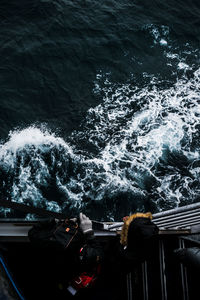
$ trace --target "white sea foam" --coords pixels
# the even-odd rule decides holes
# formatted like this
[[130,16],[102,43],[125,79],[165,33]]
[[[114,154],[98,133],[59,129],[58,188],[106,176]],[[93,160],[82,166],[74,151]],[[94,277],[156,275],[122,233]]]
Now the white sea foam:
[[39,146],[47,144],[57,145],[61,145],[68,148],[68,151],[70,151],[70,147],[67,146],[65,142],[61,138],[57,137],[52,133],[49,133],[47,129],[44,127],[38,128],[34,126],[32,126],[22,130],[16,130],[9,133],[8,143],[7,141],[6,143],[1,145],[0,152],[0,158],[7,151],[11,151],[14,155],[18,150],[23,149],[28,145],[29,146],[39,147]]
[[144,28],[150,32],[150,33],[154,39],[154,44],[161,44],[159,45],[164,46],[168,45],[168,41],[167,41],[169,34],[169,27],[164,25],[160,26],[155,26],[157,25],[149,24],[151,25],[146,25]]
[[[182,175],[180,170],[176,170],[176,167],[172,167],[174,175],[167,174],[160,176],[153,170],[163,156],[166,148],[170,152],[177,151],[181,153],[190,161],[199,159],[199,146],[194,147],[195,135],[198,134],[200,103],[199,81],[200,70],[196,70],[193,78],[189,80],[183,79],[178,81],[173,87],[163,90],[154,86],[150,89],[147,87],[137,91],[126,85],[116,89],[111,93],[110,87],[104,86],[105,98],[104,104],[90,110],[91,115],[98,115],[99,122],[95,124],[95,129],[90,131],[90,140],[97,146],[99,139],[107,141],[106,145],[100,152],[100,156],[106,167],[107,172],[112,175],[113,180],[112,185],[112,189],[117,189],[117,185],[129,189],[135,185],[137,189],[144,193],[143,187],[138,186],[137,178],[146,173],[155,177],[159,184],[157,199],[157,204],[164,198],[166,203],[173,207],[177,205],[182,201],[193,201],[195,198],[195,192],[189,187],[190,179],[188,182],[188,175]],[[131,118],[126,116],[131,114],[129,106],[131,102],[137,104],[137,102],[145,103],[139,110],[132,114]],[[121,114],[127,122],[119,128]],[[180,182],[175,190],[172,184],[179,180]],[[105,133],[106,129],[115,133],[111,136]],[[122,162],[129,166],[124,168],[119,167]],[[198,180],[198,176],[195,172],[195,179]],[[128,98],[127,94],[132,96]]]
[[[114,86],[107,81],[101,89],[100,76],[97,76],[97,86],[105,95],[103,103],[89,110],[85,124],[83,135],[99,150],[96,156],[88,154],[87,157],[73,152],[71,146],[61,138],[43,129],[32,127],[10,133],[8,141],[0,146],[0,161],[1,167],[12,178],[10,192],[12,198],[20,202],[31,201],[36,205],[58,211],[68,203],[72,203],[74,207],[82,208],[85,196],[98,202],[106,197],[113,197],[120,192],[128,192],[134,195],[146,196],[151,195],[159,210],[165,202],[166,207],[173,207],[185,201],[193,201],[200,191],[199,180],[199,165],[195,166],[194,162],[199,160],[199,145],[194,145],[199,133],[200,99],[199,83],[200,79],[200,70],[197,70],[191,80],[182,79],[168,89],[160,89],[153,79],[151,84],[141,89],[128,85]],[[48,202],[43,193],[43,187],[47,188],[54,175],[55,185],[63,196],[63,204],[58,204],[56,200]],[[190,164],[186,166],[187,171],[184,175],[175,160],[170,166],[170,161],[164,156],[173,154],[174,152],[183,155]],[[69,158],[71,161],[73,172],[72,176],[67,177]],[[147,191],[145,182],[147,178],[155,181]],[[160,164],[164,166],[164,171],[160,172],[156,169]],[[196,186],[192,187],[193,181],[197,182]],[[81,131],[75,134],[81,137]],[[49,155],[47,161],[44,155]]]
[[[7,142],[0,144],[0,165],[4,176],[1,183],[2,189],[7,190],[10,197],[19,202],[32,202],[37,206],[59,211],[69,205],[80,209],[85,205],[84,198],[100,201],[106,198],[110,199],[121,192],[131,194],[133,203],[136,196],[149,197],[157,205],[157,209],[170,208],[180,204],[195,201],[200,194],[199,173],[199,160],[200,146],[199,142],[200,92],[200,68],[188,79],[185,72],[194,68],[189,65],[186,60],[176,49],[172,49],[169,34],[169,28],[164,26],[160,28],[151,25],[148,29],[153,38],[153,44],[166,47],[160,48],[167,59],[167,64],[175,66],[184,73],[171,87],[164,88],[161,81],[150,74],[143,74],[144,78],[151,78],[150,82],[142,88],[128,84],[113,84],[109,79],[109,74],[98,73],[94,85],[94,94],[103,94],[102,103],[94,108],[90,108],[87,114],[81,130],[73,133],[74,140],[83,139],[97,150],[95,154],[89,152],[88,148],[80,149],[79,143],[72,146],[43,126],[39,127],[33,126],[20,130],[16,130],[10,133]],[[49,185],[53,185],[53,190],[58,190],[59,199],[50,199]],[[111,220],[113,217],[112,212],[108,210],[107,215]]]
[[165,46],[168,44],[166,40],[165,39],[161,39],[160,41],[160,45]]
[[[73,152],[70,146],[61,138],[49,132],[44,127],[38,128],[34,126],[21,130],[17,130],[10,133],[8,141],[0,146],[0,165],[2,170],[4,170],[6,176],[13,178],[11,184],[9,178],[5,178],[4,183],[10,190],[10,197],[14,200],[20,202],[28,201],[28,202],[32,201],[36,206],[43,207],[48,207],[49,210],[53,209],[58,211],[60,209],[58,204],[52,201],[48,202],[42,194],[41,190],[41,186],[48,186],[51,176],[50,171],[53,165],[59,165],[60,161],[57,161],[54,153],[54,149],[60,151],[61,161],[63,154],[67,161],[69,156],[73,158]],[[46,154],[51,158],[50,163],[44,159]],[[63,159],[63,165],[65,162]]]

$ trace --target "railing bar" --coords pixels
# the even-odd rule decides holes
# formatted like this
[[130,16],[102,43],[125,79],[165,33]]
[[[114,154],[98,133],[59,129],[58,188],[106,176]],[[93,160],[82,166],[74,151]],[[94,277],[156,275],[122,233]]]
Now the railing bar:
[[187,218],[193,216],[200,216],[200,209],[196,210],[198,211],[186,212],[180,214],[176,214],[168,216],[167,216],[160,218],[154,219],[153,217],[153,221],[156,223],[164,221],[167,221],[172,219],[176,219]]
[[147,269],[147,263],[146,261],[142,263],[142,273],[143,277],[142,275],[143,279],[143,292],[144,298],[142,299],[147,300],[149,299],[148,294],[148,284]]
[[131,273],[131,272],[127,274],[127,300],[132,300],[133,299],[132,296],[132,283],[131,276],[132,278]]
[[[188,285],[187,275],[187,271],[185,267],[184,267],[182,263],[180,264],[181,268],[181,279],[182,283],[183,295],[183,300],[189,300]],[[185,244],[184,240],[180,239],[179,240],[179,247],[181,248],[185,248]]]
[[199,208],[200,208],[200,202],[196,203],[184,206],[169,210],[163,212],[157,213],[153,215],[154,219],[163,217],[169,215],[171,215],[182,212],[192,210]]
[[160,272],[161,284],[162,300],[167,300],[167,293],[166,282],[165,265],[164,248],[163,241],[160,240],[159,243],[159,252],[160,268]]
[[155,224],[161,226],[163,224],[171,224],[178,223],[176,224],[184,222],[196,221],[199,220],[199,224],[200,222],[200,216],[197,216],[193,217],[180,220],[173,220],[157,223],[158,222],[154,222]]
[[179,222],[170,224],[164,224],[160,225],[162,226],[158,225],[159,228],[166,228],[168,229],[177,227],[178,228],[183,228],[183,229],[188,226],[190,226],[191,228],[191,226],[200,224],[200,221],[190,221],[186,222],[181,222],[183,223]]

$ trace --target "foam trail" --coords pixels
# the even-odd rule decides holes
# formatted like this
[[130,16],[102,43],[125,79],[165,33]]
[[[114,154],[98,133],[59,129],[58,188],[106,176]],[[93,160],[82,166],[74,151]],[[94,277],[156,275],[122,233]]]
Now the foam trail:
[[[191,80],[181,79],[172,87],[164,90],[160,89],[153,84],[151,90],[147,87],[140,89],[132,89],[130,85],[121,86],[116,89],[112,89],[108,82],[104,85],[105,100],[104,104],[90,110],[86,128],[88,128],[86,137],[99,151],[98,157],[104,167],[111,189],[111,193],[121,189],[133,192],[133,202],[135,192],[151,196],[152,201],[156,202],[157,208],[162,209],[163,205],[169,208],[190,201],[196,201],[199,194],[198,174],[193,170],[194,162],[199,161],[199,147],[196,143],[196,137],[199,136],[199,124],[200,102],[199,86],[200,70],[197,70]],[[149,177],[152,182],[152,186],[147,188],[144,181]],[[142,104],[139,110],[138,109],[138,103]],[[184,163],[179,165],[180,160]],[[137,108],[134,112],[134,106]],[[196,182],[194,191],[194,182]]]
[[125,85],[115,88],[107,82],[103,89],[105,96],[103,104],[89,110],[83,131],[76,132],[71,136],[76,140],[85,140],[96,148],[95,153],[73,148],[62,139],[42,128],[30,127],[20,131],[11,132],[7,142],[1,145],[0,152],[1,180],[2,189],[1,194],[16,201],[32,203],[37,206],[59,211],[67,207],[82,209],[91,205],[91,201],[110,204],[109,208],[104,217],[115,218],[117,211],[114,207],[119,196],[123,194],[124,205],[128,201],[127,206],[133,209],[137,198],[141,209],[145,209],[145,199],[150,199],[156,205],[156,209],[170,208],[185,203],[196,201],[200,190],[199,179],[199,147],[198,140],[199,132],[200,100],[199,90],[200,70],[196,70],[192,79],[188,80],[184,79],[178,80],[176,84],[169,89],[161,89],[153,83],[141,89]]
[[[158,211],[193,202],[199,201],[200,191],[199,175],[200,167],[199,121],[200,113],[200,69],[194,70],[193,64],[188,62],[187,57],[195,57],[197,51],[191,49],[190,45],[185,45],[183,51],[173,46],[173,42],[170,38],[169,28],[165,26],[158,27],[150,25],[144,29],[152,36],[152,47],[158,47],[167,65],[175,73],[176,83],[167,83],[151,74],[142,74],[146,84],[142,87],[132,83],[124,84],[113,83],[109,79],[109,74],[99,73],[96,78],[94,91],[94,95],[102,96],[102,103],[96,107],[89,110],[79,132],[75,130],[67,142],[57,136],[43,126],[39,127],[33,126],[21,130],[17,130],[10,133],[7,141],[0,145],[0,196],[20,202],[33,204],[37,206],[57,211],[63,210],[76,212],[81,209],[105,220],[114,220],[132,211],[139,210],[147,210]],[[9,216],[9,210],[1,210],[4,215]],[[186,75],[190,70],[190,76]]]

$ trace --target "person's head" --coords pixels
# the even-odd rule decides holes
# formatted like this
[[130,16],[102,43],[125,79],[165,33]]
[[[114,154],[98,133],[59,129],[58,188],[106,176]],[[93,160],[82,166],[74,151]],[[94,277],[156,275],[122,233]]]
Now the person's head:
[[127,248],[131,249],[135,247],[135,245],[139,245],[142,244],[149,239],[154,236],[157,235],[158,231],[158,227],[152,222],[152,214],[150,213],[136,213],[124,219],[124,223],[121,234],[121,241],[120,241],[123,246],[127,246]]

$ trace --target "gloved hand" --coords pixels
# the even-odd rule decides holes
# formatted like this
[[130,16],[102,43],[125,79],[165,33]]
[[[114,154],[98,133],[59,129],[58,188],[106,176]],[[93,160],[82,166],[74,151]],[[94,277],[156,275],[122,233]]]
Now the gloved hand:
[[92,222],[87,216],[82,213],[81,212],[79,216],[80,222],[80,227],[84,235],[85,234],[93,234],[92,223]]

